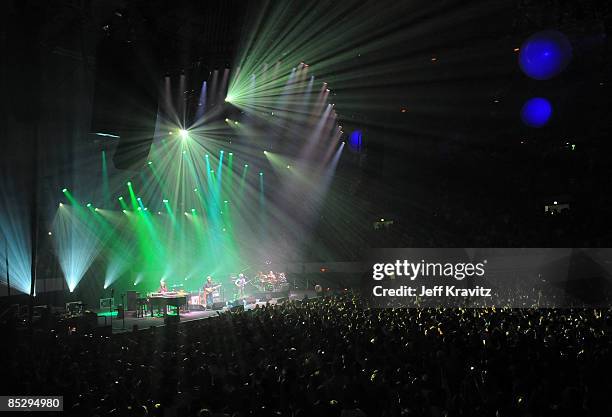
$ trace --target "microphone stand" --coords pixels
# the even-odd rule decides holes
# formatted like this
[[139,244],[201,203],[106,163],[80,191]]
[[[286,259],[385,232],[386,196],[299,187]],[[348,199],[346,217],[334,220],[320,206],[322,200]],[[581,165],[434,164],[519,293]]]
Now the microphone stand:
[[113,314],[114,296],[114,289],[115,288],[111,289],[111,301],[109,307],[110,315],[111,333],[112,335],[113,323]]
[[124,302],[125,293],[123,293],[121,294],[122,302],[123,315],[122,322],[122,330],[125,330],[125,323],[126,309],[125,300]]
[[9,266],[9,258],[8,243],[8,239],[6,235],[4,235],[5,241],[5,256],[6,268],[7,288],[7,296],[10,297],[11,295],[10,279]]

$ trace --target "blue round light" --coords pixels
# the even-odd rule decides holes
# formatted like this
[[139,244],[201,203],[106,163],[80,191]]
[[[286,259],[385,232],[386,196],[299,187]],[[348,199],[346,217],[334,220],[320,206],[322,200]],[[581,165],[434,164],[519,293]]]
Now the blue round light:
[[519,64],[523,72],[528,76],[537,80],[547,80],[557,75],[565,69],[569,63],[572,57],[572,48],[570,43],[566,37],[560,32],[550,30],[539,32],[533,35],[525,41],[521,48],[519,56]]
[[545,126],[549,121],[553,112],[551,103],[545,98],[536,97],[528,100],[523,106],[521,112],[521,117],[524,123],[530,127],[539,128]]

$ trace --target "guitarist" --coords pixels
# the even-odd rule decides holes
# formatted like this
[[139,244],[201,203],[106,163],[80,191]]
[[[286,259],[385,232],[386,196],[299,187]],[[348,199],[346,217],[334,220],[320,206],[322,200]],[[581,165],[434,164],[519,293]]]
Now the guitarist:
[[212,277],[208,276],[205,284],[203,288],[203,289],[205,296],[206,303],[205,304],[205,308],[209,308],[210,306],[212,309],[213,299],[213,293],[215,289],[215,286],[212,281]]
[[243,298],[244,296],[244,292],[247,282],[246,278],[243,273],[240,273],[234,283],[238,289],[238,297],[236,298]]

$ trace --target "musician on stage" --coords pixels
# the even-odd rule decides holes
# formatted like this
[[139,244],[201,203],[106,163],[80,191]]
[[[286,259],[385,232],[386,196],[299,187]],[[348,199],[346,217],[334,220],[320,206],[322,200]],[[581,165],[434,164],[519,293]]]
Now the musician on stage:
[[164,279],[161,279],[160,284],[160,286],[158,290],[159,293],[166,293],[168,290]]
[[238,290],[238,298],[243,298],[244,296],[244,292],[247,281],[245,276],[243,275],[245,274],[240,273],[238,277],[235,281],[235,285],[237,286]]
[[212,307],[213,301],[213,293],[215,285],[213,284],[211,276],[208,276],[205,284],[203,288],[205,295],[205,301],[206,299],[205,308],[207,308]]

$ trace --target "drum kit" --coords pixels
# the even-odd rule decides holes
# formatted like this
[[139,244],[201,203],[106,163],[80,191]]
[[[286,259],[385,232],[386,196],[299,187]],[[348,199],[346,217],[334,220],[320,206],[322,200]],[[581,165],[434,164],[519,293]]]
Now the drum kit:
[[257,274],[256,284],[259,291],[266,292],[274,292],[279,291],[285,289],[289,285],[283,272],[276,274],[271,270],[268,274],[264,274],[262,271]]
[[250,286],[255,292],[276,292],[287,288],[289,285],[286,278],[285,273],[275,273],[271,271],[267,274],[260,272],[252,279],[245,279],[244,284],[241,286],[237,285],[239,276],[233,275],[230,276],[230,280],[236,283],[236,291],[240,291],[241,287],[244,292],[248,290],[244,287]]

